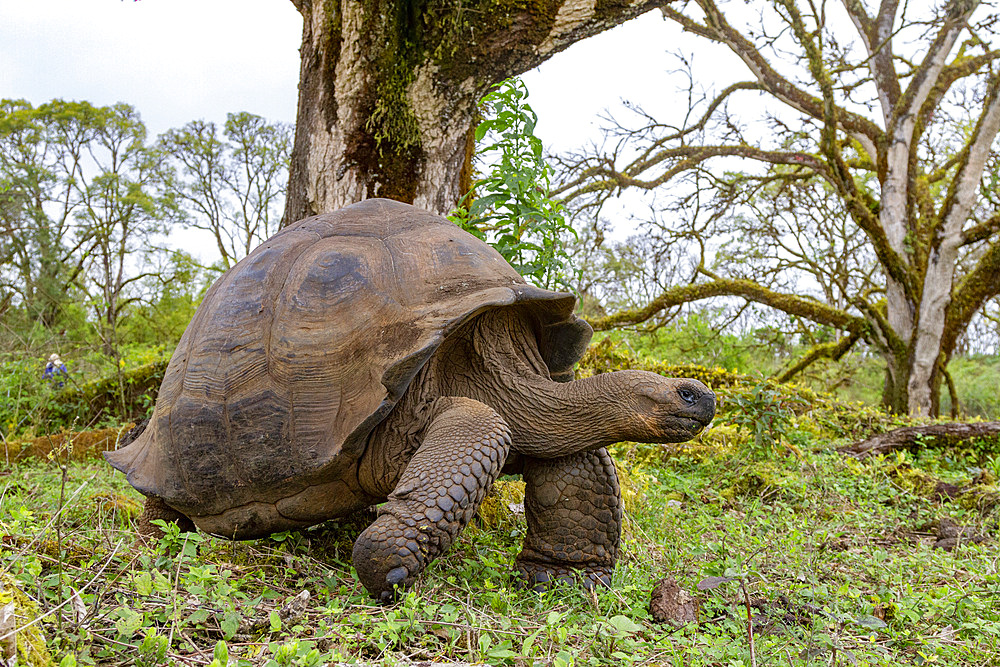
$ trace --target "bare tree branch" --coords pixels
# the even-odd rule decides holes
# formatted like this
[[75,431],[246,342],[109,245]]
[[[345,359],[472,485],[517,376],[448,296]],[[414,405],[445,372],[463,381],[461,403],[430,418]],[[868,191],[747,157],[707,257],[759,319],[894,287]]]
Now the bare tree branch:
[[837,341],[819,344],[811,348],[801,359],[779,374],[775,379],[779,382],[788,382],[798,374],[820,359],[831,359],[837,362],[861,337],[860,332],[853,332]]
[[660,295],[644,308],[624,311],[588,322],[597,331],[636,324],[648,320],[663,309],[718,296],[739,296],[815,322],[854,332],[865,332],[869,327],[867,321],[815,300],[795,295],[779,293],[748,280],[719,278],[711,282],[687,285],[671,288]]
[[[685,30],[725,44],[744,61],[765,90],[790,106],[818,120],[824,120],[823,101],[796,86],[779,74],[753,44],[727,22],[724,16],[712,0],[698,0],[698,4],[706,14],[706,25],[699,24],[672,7],[660,8],[664,15],[680,23]],[[838,115],[845,130],[858,139],[868,148],[878,144],[882,135],[882,130],[868,119],[840,108]],[[874,158],[876,153],[873,149],[871,153]]]
[[[583,195],[605,190],[611,191],[631,187],[649,190],[664,184],[682,172],[696,168],[703,162],[713,157],[732,156],[747,158],[766,163],[797,166],[810,169],[822,176],[830,177],[828,167],[813,155],[802,152],[767,151],[747,145],[734,146],[684,146],[662,149],[651,157],[633,162],[620,171],[616,170],[612,164],[602,164],[584,170],[573,180],[552,191],[555,196],[569,192],[562,200],[567,203]],[[669,160],[678,160],[662,173],[652,178],[643,179],[639,176],[654,166]]]

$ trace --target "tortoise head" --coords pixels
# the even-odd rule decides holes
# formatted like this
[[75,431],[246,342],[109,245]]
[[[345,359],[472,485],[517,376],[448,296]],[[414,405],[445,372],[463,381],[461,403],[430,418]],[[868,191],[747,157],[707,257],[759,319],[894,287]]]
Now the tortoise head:
[[694,437],[710,424],[715,414],[715,395],[709,388],[698,380],[687,378],[667,378],[651,372],[628,370],[614,373],[616,382],[622,391],[619,404],[625,415],[624,438],[639,442],[662,443],[684,442]]

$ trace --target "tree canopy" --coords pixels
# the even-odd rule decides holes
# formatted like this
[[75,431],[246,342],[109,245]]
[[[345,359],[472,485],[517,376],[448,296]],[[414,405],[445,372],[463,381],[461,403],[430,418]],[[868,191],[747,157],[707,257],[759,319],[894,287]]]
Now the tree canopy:
[[[665,240],[691,240],[702,255],[688,285],[673,285],[645,306],[595,321],[597,328],[641,322],[667,307],[713,296],[739,296],[843,332],[842,341],[816,349],[815,356],[839,354],[862,338],[887,361],[885,403],[901,413],[928,414],[936,410],[938,391],[957,340],[986,301],[1000,294],[1000,216],[995,191],[1000,164],[993,148],[1000,126],[1000,84],[995,13],[977,12],[978,1],[953,0],[922,14],[917,8],[887,0],[872,8],[857,0],[836,4],[772,0],[748,18],[743,3],[694,0],[662,8],[663,15],[688,32],[734,53],[745,64],[750,77],[700,98],[692,83],[688,116],[679,125],[646,117],[642,126],[616,128],[623,139],[612,147],[570,159],[560,192],[575,205],[598,206],[611,194],[626,189],[672,188],[671,223],[660,225]],[[755,104],[754,97],[764,106],[766,131],[755,133],[749,119]],[[726,247],[705,254],[707,239],[726,240]],[[806,295],[792,275],[819,287]],[[760,166],[732,172],[733,159]]]

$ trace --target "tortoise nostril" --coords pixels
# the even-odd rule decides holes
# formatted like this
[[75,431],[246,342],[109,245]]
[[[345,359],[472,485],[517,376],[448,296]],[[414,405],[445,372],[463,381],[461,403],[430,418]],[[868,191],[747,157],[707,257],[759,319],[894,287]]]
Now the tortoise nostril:
[[686,388],[679,388],[678,393],[681,398],[685,403],[693,405],[697,399],[696,393],[690,389]]

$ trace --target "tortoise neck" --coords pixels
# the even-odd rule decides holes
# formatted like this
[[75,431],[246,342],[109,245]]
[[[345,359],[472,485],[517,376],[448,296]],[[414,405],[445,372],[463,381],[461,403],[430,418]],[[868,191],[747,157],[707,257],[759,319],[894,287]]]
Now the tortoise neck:
[[603,374],[592,377],[568,382],[555,382],[541,375],[517,376],[509,378],[511,403],[504,412],[512,431],[512,448],[529,456],[558,457],[607,446],[624,439],[628,431],[628,413],[623,408],[621,381],[613,374]]
[[451,338],[438,354],[434,365],[442,369],[429,375],[438,390],[438,395],[459,395],[473,398],[489,405],[502,415],[512,431],[512,449],[530,456],[552,458],[601,447],[619,441],[627,430],[628,413],[623,407],[623,384],[615,373],[568,382],[557,382],[550,379],[548,367],[539,350],[534,321],[518,308],[489,310],[468,324],[463,332]]

